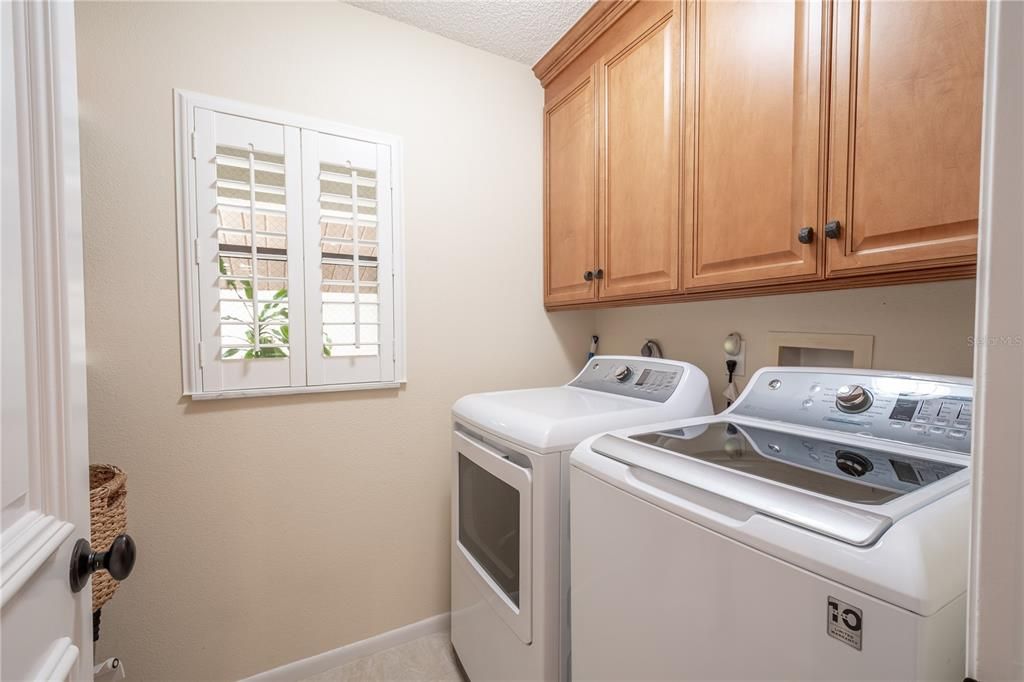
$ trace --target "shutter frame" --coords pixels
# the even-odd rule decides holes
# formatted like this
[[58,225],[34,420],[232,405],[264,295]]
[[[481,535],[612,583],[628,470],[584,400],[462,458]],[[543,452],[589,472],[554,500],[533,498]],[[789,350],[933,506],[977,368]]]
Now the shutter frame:
[[[175,154],[178,233],[179,291],[183,394],[197,399],[400,387],[405,381],[404,264],[401,181],[402,143],[397,136],[182,90],[174,90]],[[202,272],[217,264],[209,245],[202,244],[200,195],[201,130],[196,126],[204,110],[293,130],[299,152],[285,154],[286,161],[299,161],[298,173],[286,173],[286,180],[298,183],[299,190],[286,185],[285,197],[290,205],[298,195],[297,213],[287,221],[287,253],[269,252],[270,257],[288,257],[290,369],[288,381],[268,388],[252,387],[223,380],[211,365],[221,349],[216,327],[204,306],[212,300],[209,290],[201,297]],[[304,131],[377,145],[378,167],[390,170],[379,178],[376,200],[391,214],[385,232],[390,241],[385,251],[378,248],[379,325],[380,369],[366,382],[336,373],[324,379],[346,383],[310,383],[309,360],[323,333],[307,317],[307,303],[320,291],[306,285],[309,272],[319,275],[319,257],[310,263],[307,252],[308,217],[305,210],[306,191],[302,188],[305,162]],[[260,242],[261,256],[267,247],[278,248],[274,242]],[[221,235],[225,244],[246,244]],[[225,179],[236,177],[227,172]],[[221,196],[239,196],[228,192]]]

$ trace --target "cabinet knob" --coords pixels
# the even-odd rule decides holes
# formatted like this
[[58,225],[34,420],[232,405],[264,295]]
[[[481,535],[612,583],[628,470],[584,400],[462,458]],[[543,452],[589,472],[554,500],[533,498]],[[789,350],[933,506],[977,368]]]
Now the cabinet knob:
[[594,272],[590,270],[589,270],[584,273],[583,277],[584,281],[588,282],[593,280],[594,278]]
[[825,236],[829,239],[839,239],[841,227],[839,221],[831,221],[826,223],[824,227]]
[[595,278],[599,280],[603,279],[604,277],[604,273],[603,269],[599,268],[598,268],[594,274]]
[[813,227],[802,227],[798,232],[798,241],[803,244],[809,244],[813,241],[814,231]]

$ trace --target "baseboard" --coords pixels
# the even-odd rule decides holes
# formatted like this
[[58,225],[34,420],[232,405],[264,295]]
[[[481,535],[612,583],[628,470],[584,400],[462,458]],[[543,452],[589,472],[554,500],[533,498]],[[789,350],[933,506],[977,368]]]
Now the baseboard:
[[304,679],[381,651],[392,648],[430,634],[449,631],[450,625],[450,613],[442,613],[408,625],[307,658],[292,662],[247,678],[242,682],[292,682]]

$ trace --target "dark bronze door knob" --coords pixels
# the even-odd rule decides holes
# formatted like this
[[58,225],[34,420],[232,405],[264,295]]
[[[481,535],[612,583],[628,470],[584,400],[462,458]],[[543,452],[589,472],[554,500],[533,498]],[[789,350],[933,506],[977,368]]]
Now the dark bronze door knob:
[[106,552],[94,552],[88,540],[82,538],[77,541],[72,553],[70,571],[70,584],[72,591],[77,593],[85,587],[91,574],[99,570],[106,570],[115,580],[122,581],[131,574],[136,560],[136,544],[129,535],[122,534],[116,537]]

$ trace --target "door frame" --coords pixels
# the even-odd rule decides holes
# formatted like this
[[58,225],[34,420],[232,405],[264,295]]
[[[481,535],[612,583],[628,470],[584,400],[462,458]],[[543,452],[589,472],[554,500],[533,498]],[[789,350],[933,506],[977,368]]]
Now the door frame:
[[1010,1],[988,2],[978,253],[974,373],[976,384],[973,439],[973,505],[968,588],[967,675],[978,680],[1021,679],[1024,675],[1020,652],[1024,631],[1020,615],[1024,605],[1024,540],[1019,527],[1024,508],[1024,461],[1021,456],[1024,433],[1020,418],[1024,408],[1024,275],[1020,261],[1024,248],[1020,222],[1024,207],[1020,189],[1024,179],[1024,133],[1020,125],[1024,112],[1024,55],[1019,36],[1024,22],[1024,4]]
[[[34,523],[20,518],[9,531],[19,530],[14,541],[20,551],[5,553],[2,560],[2,601],[5,605],[26,586],[55,589],[31,580],[55,560],[58,567],[69,567],[73,536],[90,537],[89,468],[86,390],[85,309],[81,205],[79,128],[74,4],[62,2],[13,3],[13,35],[18,151],[19,196],[22,246],[25,346],[29,455],[40,467],[32,482]],[[39,673],[47,679],[93,679],[91,589],[74,594],[66,581],[65,587],[76,608],[72,632],[45,652]]]

